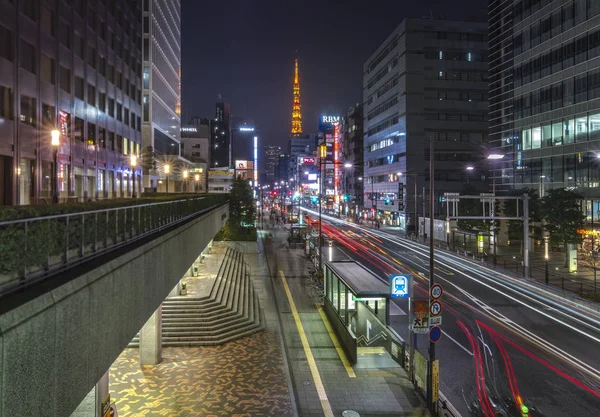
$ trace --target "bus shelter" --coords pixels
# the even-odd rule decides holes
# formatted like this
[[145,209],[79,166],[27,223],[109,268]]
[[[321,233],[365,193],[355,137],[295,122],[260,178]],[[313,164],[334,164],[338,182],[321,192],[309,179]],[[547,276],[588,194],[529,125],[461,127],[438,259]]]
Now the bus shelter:
[[332,261],[326,260],[324,264],[325,287],[324,310],[336,333],[351,363],[356,365],[360,349],[373,352],[385,350],[397,363],[402,363],[403,357],[403,342],[390,338],[388,327],[390,287],[375,275],[354,261]]

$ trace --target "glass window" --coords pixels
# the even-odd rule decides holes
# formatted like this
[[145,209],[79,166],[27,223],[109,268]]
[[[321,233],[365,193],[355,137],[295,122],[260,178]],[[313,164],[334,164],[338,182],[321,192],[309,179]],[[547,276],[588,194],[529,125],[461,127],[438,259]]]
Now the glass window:
[[587,9],[586,4],[587,0],[574,0],[574,24],[577,25],[584,22],[586,20],[587,16]]
[[575,119],[576,142],[583,142],[587,141],[587,116],[580,116]]
[[87,100],[89,105],[95,106],[96,104],[96,90],[94,86],[90,84],[89,83],[87,87],[88,89],[88,95]]
[[128,155],[129,153],[129,140],[127,138],[123,138],[123,151],[124,155]]
[[530,131],[532,131],[532,135],[531,146],[532,149],[537,149],[541,148],[541,127],[535,127]]
[[69,49],[71,48],[71,30],[70,25],[65,22],[66,21],[61,20],[60,22],[59,29],[59,40],[61,44],[62,44]]
[[553,182],[563,182],[564,180],[563,175],[563,171],[562,156],[556,156],[552,158],[552,178]]
[[542,147],[551,147],[552,145],[552,125],[549,124],[547,125],[542,126]]
[[336,311],[339,311],[339,281],[337,277],[338,276],[333,275],[332,280],[333,285],[332,286],[332,293],[333,297],[332,298],[332,302],[333,306]]
[[75,96],[83,101],[84,97],[84,81],[83,79],[79,77],[75,77]]
[[563,68],[565,69],[573,65],[574,63],[574,53],[575,55],[574,44],[571,42],[569,42],[563,45]]
[[36,113],[37,115],[37,110],[36,99],[25,95],[21,95],[20,116],[20,121],[24,123],[32,126],[36,126],[37,122]]
[[600,68],[595,70],[587,73],[588,81],[587,80],[588,94],[588,99],[591,100],[596,98],[600,98]]
[[25,69],[25,70],[34,74],[37,74],[36,48],[32,45],[28,43],[21,39],[21,68]]
[[13,57],[12,35],[11,31],[0,25],[0,57],[12,61]]
[[339,311],[339,315],[341,319],[344,324],[347,324],[346,320],[347,310],[347,289],[344,283],[340,281],[339,284],[339,298],[340,302]]
[[95,145],[96,143],[96,125],[92,123],[88,122],[87,125],[88,129],[87,142],[88,145]]
[[562,7],[562,15],[563,31],[569,29],[573,27],[574,19],[574,8],[573,3],[570,3]]
[[531,129],[527,129],[522,131],[522,148],[523,150],[527,150],[531,149]]
[[557,122],[552,125],[552,141],[554,146],[562,145],[562,124],[561,122]]
[[587,186],[588,179],[589,159],[586,153],[581,153],[575,154],[576,170],[576,178],[579,186]]
[[31,203],[31,198],[33,195],[33,181],[34,161],[29,159],[20,158],[19,173],[19,194],[20,198],[19,205],[27,205]]
[[575,155],[565,155],[563,160],[564,166],[564,177],[563,181],[566,182],[574,182],[575,180]]
[[55,60],[45,54],[41,54],[40,62],[41,72],[41,79],[54,85],[55,83]]
[[555,49],[551,52],[552,58],[552,72],[556,72],[562,70],[562,47],[557,47],[559,48]]
[[50,130],[54,129],[56,126],[56,111],[55,107],[45,103],[42,103],[42,126]]
[[13,93],[12,89],[4,86],[0,85],[0,117],[11,120],[13,119]]
[[65,91],[69,93],[71,92],[71,71],[68,69],[62,66],[60,66],[60,88]]
[[583,62],[587,60],[588,39],[587,35],[585,35],[575,40],[575,64],[577,64]]
[[589,115],[588,125],[589,137],[589,141],[593,140],[600,139],[600,113],[598,114]]
[[543,183],[552,182],[552,173],[553,175],[552,166],[552,158],[542,158],[541,161],[542,167],[541,176]]
[[143,118],[144,122],[148,122],[149,120],[149,97],[146,93],[143,98]]
[[[588,59],[591,59],[600,55],[600,30],[590,33],[588,36]],[[594,3],[598,4],[600,8],[600,2],[595,1]]]
[[55,35],[54,12],[45,6],[43,4],[41,7],[41,28],[45,33],[51,35],[53,38]]
[[563,99],[563,106],[568,106],[574,104],[574,79],[572,78],[568,78],[563,81],[563,95],[562,93]]
[[564,144],[571,144],[575,142],[575,123],[574,119],[570,119],[568,120],[564,120],[563,145]]

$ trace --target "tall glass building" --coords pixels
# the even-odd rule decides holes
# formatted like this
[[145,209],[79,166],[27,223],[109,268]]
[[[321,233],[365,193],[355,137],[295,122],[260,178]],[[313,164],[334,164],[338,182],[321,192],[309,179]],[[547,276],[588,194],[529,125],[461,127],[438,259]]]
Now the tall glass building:
[[[142,53],[141,2],[131,2],[90,0],[84,1],[48,0],[34,1],[4,0],[0,7],[0,127],[0,206],[51,202],[56,187],[60,201],[112,198],[131,195],[133,185],[130,155],[139,154],[141,141]],[[60,131],[57,143],[52,145],[52,130]]]
[[170,165],[169,176],[173,179],[180,179],[181,172],[178,168],[180,159],[180,134],[181,122],[180,118],[181,94],[180,90],[181,70],[181,0],[143,0],[143,116],[142,129],[144,150],[149,152],[150,146],[156,158],[157,171],[145,170],[144,187],[157,190],[159,180],[165,176],[164,167]]
[[526,1],[494,0],[489,2],[490,84],[490,141],[495,150],[505,155],[498,173],[497,183],[504,189],[534,188],[542,193],[551,188],[566,187],[575,190],[584,196],[585,201],[583,205],[589,219],[598,215],[598,203],[591,203],[600,199],[600,99],[600,2],[595,0],[530,0]]

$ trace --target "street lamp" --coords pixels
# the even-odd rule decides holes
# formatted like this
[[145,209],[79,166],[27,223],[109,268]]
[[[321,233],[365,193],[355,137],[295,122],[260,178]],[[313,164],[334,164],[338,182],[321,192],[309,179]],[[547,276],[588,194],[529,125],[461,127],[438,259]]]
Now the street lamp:
[[132,198],[137,198],[136,187],[136,175],[137,157],[134,153],[130,158],[130,164],[132,168],[133,184]]
[[54,181],[53,188],[53,203],[59,203],[58,196],[58,148],[60,144],[60,131],[55,129],[51,131],[51,144],[53,148],[54,171],[53,180]]
[[187,169],[183,171],[184,185],[184,192],[187,192],[187,181],[189,173]]
[[[492,195],[492,201],[490,207],[490,217],[494,217],[495,213],[495,201],[496,183],[495,176],[496,178],[495,169],[495,165],[492,165],[492,178],[493,182]],[[500,160],[504,158],[505,154],[494,153],[490,153],[487,158],[487,159],[492,161],[496,160]],[[496,232],[494,229],[493,234],[493,257],[494,265],[497,265],[496,248]],[[491,228],[492,222],[495,226],[495,221],[491,220],[490,223],[490,235],[492,227]]]
[[194,176],[195,181],[194,192],[198,193],[197,192],[198,188],[198,184],[200,177],[200,175],[199,174],[195,174],[195,178]]
[[168,195],[169,189],[169,179],[170,167],[167,163],[165,166],[164,164],[164,171],[166,178],[166,192]]
[[353,166],[353,164],[349,163],[345,163],[344,166],[346,168],[352,168]]

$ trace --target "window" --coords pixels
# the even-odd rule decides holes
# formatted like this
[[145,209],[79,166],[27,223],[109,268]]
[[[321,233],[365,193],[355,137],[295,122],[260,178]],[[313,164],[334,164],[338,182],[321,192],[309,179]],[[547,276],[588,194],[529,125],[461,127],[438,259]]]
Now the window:
[[527,129],[522,131],[522,148],[523,150],[527,150],[531,149],[531,129]]
[[98,60],[98,68],[97,68],[100,75],[105,76],[106,74],[106,61],[105,57],[101,56],[100,56]]
[[74,51],[77,56],[82,59],[84,59],[85,55],[85,47],[83,39],[79,34],[75,33],[74,38]]
[[577,25],[584,22],[586,20],[587,14],[586,0],[574,0],[574,24]]
[[83,79],[79,77],[75,77],[75,92],[74,92],[76,97],[82,100],[84,99],[84,81]]
[[575,122],[576,142],[583,142],[587,141],[587,116],[580,116],[575,119]]
[[116,117],[118,121],[122,121],[122,104],[121,104],[117,102],[116,107]]
[[0,25],[0,57],[1,57],[12,62],[13,58],[12,35],[11,31]]
[[586,61],[587,57],[588,41],[588,37],[585,35],[575,40],[574,45],[575,43],[575,56],[574,60],[576,64]]
[[136,117],[134,112],[131,112],[130,119],[130,127],[135,129],[136,124],[135,126]]
[[109,97],[108,104],[108,112],[109,116],[114,117],[115,101],[114,99],[110,98]]
[[14,119],[13,118],[13,93],[12,89],[4,86],[0,85],[0,117],[10,120]]
[[109,132],[108,135],[108,148],[110,151],[114,151],[115,149],[115,136],[114,132]]
[[568,106],[574,104],[574,79],[572,78],[568,78],[563,81],[563,106]]
[[71,29],[69,24],[62,20],[60,20],[59,29],[59,40],[61,44],[62,44],[69,49],[71,48]]
[[73,135],[76,140],[83,142],[84,120],[76,117],[75,118],[75,124],[74,131]]
[[42,126],[49,129],[54,129],[56,125],[56,108],[46,103],[42,103]]
[[563,170],[563,163],[562,156],[557,156],[552,158],[552,178],[554,182],[562,182],[564,181]]
[[575,103],[579,103],[587,101],[587,74],[583,74],[575,77]]
[[563,124],[564,129],[563,134],[563,144],[570,144],[574,143],[575,139],[575,123],[574,119],[567,119],[569,120],[564,120]]
[[55,25],[54,20],[55,22],[54,12],[50,9],[43,5],[41,7],[41,28],[45,33],[54,37],[55,35]]
[[148,38],[144,38],[143,43],[143,53],[144,61],[149,61],[149,40]]
[[546,148],[547,147],[551,147],[552,145],[552,125],[548,124],[549,125],[543,125],[542,128],[542,147]]
[[541,148],[541,127],[533,127],[531,131],[531,141],[532,149],[537,149]]
[[25,95],[21,95],[20,112],[20,121],[24,123],[32,126],[36,126],[37,122],[36,115],[36,99]]
[[18,0],[21,5],[21,10],[23,14],[31,19],[31,20],[36,21],[37,19],[37,9],[38,1],[36,0]]
[[573,65],[574,63],[574,57],[575,53],[574,44],[571,42],[563,45],[563,68],[565,69]]
[[123,115],[124,122],[125,124],[129,124],[129,110],[128,108],[124,108],[124,117]]
[[88,122],[87,127],[88,127],[87,142],[88,145],[95,145],[96,143],[96,125],[92,123]]
[[71,71],[68,69],[62,66],[60,66],[60,88],[65,91],[69,93],[71,92]]
[[87,87],[88,89],[88,94],[87,101],[89,105],[95,106],[96,104],[96,90],[94,86],[90,84],[89,83]]
[[573,27],[574,21],[574,7],[573,3],[566,4],[568,5],[562,7],[562,15],[563,31],[564,31]]
[[563,145],[562,144],[562,123],[558,122],[557,122],[552,125],[552,140],[553,146]]
[[600,137],[600,114],[592,114],[594,115],[589,115],[589,122],[588,126],[589,138],[590,141],[599,139]]
[[98,109],[103,112],[106,112],[106,94],[102,92],[99,92],[98,97]]
[[149,120],[149,96],[146,94],[144,94],[143,101],[143,118],[144,122],[148,122]]
[[114,83],[115,69],[116,68],[112,65],[108,65],[108,80],[112,83]]
[[36,50],[34,46],[28,43],[21,39],[21,67],[30,73],[37,74]]
[[96,68],[96,49],[88,46],[88,63],[92,68]]
[[41,75],[41,79],[54,85],[55,83],[55,71],[56,71],[54,59],[51,58],[45,54],[41,54],[40,63]]
[[592,71],[587,74],[588,79],[587,83],[588,91],[588,99],[591,100],[596,98],[600,98],[600,69],[595,69],[597,70]]
[[124,155],[128,155],[129,153],[129,140],[127,138],[123,138],[123,151]]

